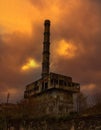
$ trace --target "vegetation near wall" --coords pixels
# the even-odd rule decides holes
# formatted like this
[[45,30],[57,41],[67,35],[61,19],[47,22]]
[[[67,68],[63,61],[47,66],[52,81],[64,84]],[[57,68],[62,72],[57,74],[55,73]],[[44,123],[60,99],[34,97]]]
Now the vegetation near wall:
[[[18,124],[19,128],[20,126],[25,127],[31,127],[35,129],[33,130],[43,130],[41,129],[43,126],[43,129],[47,127],[48,128],[51,130],[53,130],[52,127],[54,127],[54,130],[58,129],[59,130],[67,130],[67,126],[68,126],[68,130],[70,130],[69,128],[72,126],[74,121],[75,127],[84,127],[86,124],[86,127],[88,127],[87,123],[91,124],[91,127],[94,124],[96,124],[96,126],[101,125],[101,100],[99,100],[98,96],[96,97],[95,95],[94,100],[94,105],[89,107],[88,106],[87,102],[85,97],[82,94],[78,96],[77,101],[77,112],[71,112],[70,114],[66,114],[56,113],[57,114],[51,113],[45,113],[48,105],[53,103],[54,104],[58,101],[57,99],[55,100],[52,99],[46,100],[43,102],[43,100],[35,99],[23,100],[20,102],[16,104],[7,103],[3,104],[0,105],[0,130],[2,130],[2,128],[6,128],[5,129],[11,125],[13,125]],[[41,127],[39,129],[35,128],[37,127]],[[47,128],[46,130],[48,130]],[[95,123],[96,122],[98,123]]]
[[[46,109],[49,107],[47,106],[52,106],[52,104],[54,109],[55,105],[57,105],[58,99],[53,99],[48,97],[48,99],[45,99],[45,98],[41,100],[37,98],[35,99],[30,98],[32,99],[23,100],[20,102],[16,104],[7,103],[3,104],[0,104],[0,121],[7,119],[5,118],[10,119],[30,119],[37,118],[45,116],[58,116],[56,115],[64,116],[64,117],[68,115],[68,113],[62,114],[60,111],[60,113],[56,111],[55,112],[55,113],[51,111],[51,107],[50,108],[50,110]],[[94,105],[90,106],[88,106],[87,99],[83,94],[79,94],[77,100],[76,104],[77,106],[77,112],[71,112],[69,116],[82,115],[80,116],[85,115],[96,115],[101,114],[101,102],[100,98],[101,96],[95,95],[93,101],[94,101]]]

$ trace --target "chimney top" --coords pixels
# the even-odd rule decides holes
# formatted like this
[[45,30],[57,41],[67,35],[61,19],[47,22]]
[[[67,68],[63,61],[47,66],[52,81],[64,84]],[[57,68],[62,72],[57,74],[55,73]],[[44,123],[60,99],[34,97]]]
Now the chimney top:
[[44,23],[45,25],[48,24],[50,25],[50,20],[46,19]]

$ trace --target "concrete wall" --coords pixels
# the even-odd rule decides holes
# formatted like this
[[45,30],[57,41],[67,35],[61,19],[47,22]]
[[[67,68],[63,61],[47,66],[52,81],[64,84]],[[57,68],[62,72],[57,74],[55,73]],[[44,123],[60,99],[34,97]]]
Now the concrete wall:
[[[47,95],[47,93],[45,93],[34,98],[35,101],[36,99],[37,104],[39,101],[39,107],[37,107],[36,105],[37,109],[39,108],[39,112],[41,115],[41,113],[45,115],[46,113],[46,115],[48,114],[55,115],[59,114],[57,115],[62,114],[69,114],[72,110],[73,112],[73,101],[71,92],[70,94],[65,92],[59,91],[49,91]],[[43,113],[40,111],[44,110],[44,113]],[[41,104],[41,108],[40,106]]]

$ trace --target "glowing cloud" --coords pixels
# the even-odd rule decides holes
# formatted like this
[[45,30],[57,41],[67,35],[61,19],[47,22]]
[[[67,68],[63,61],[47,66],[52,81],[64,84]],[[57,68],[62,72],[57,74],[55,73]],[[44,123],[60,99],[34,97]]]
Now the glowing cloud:
[[67,56],[68,58],[72,58],[76,56],[76,52],[77,48],[76,46],[71,43],[73,42],[67,42],[63,39],[64,40],[61,40],[58,44],[57,54],[61,56]]
[[28,59],[28,62],[24,65],[21,67],[21,70],[25,71],[30,69],[39,67],[39,64],[33,59]]
[[32,12],[36,11],[35,10],[31,4],[26,0],[21,0],[23,1],[18,0],[12,1],[14,0],[1,0],[0,3],[0,23],[2,27],[3,25],[3,30],[1,31],[6,32],[10,32],[8,33],[15,31],[19,31],[25,33],[25,32],[30,33],[31,33],[32,29],[32,20],[33,20],[32,16]]
[[95,85],[97,84],[92,83],[90,84],[84,85],[81,87],[81,91],[84,92],[91,92],[95,90],[97,86]]
[[[31,81],[36,80],[36,78],[39,74],[40,70],[40,66],[37,61],[41,60],[42,45],[43,39],[43,23],[45,19],[51,19],[51,48],[50,65],[53,72],[57,72],[62,74],[71,75],[75,81],[79,81],[84,86],[81,86],[81,91],[90,92],[101,91],[101,59],[100,61],[101,49],[101,0],[57,0],[48,0],[50,1],[44,0],[0,0],[0,66],[1,70],[0,81],[0,97],[4,98],[4,95],[6,98],[8,91],[12,95],[16,95],[9,97],[15,100],[19,99],[25,89],[24,85]],[[28,75],[34,75],[33,78]],[[12,89],[15,88],[16,90]]]

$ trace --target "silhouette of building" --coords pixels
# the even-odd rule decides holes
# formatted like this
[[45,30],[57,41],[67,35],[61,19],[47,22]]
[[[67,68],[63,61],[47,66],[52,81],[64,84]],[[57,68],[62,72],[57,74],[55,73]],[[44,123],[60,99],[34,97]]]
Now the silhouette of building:
[[80,92],[80,84],[72,81],[72,77],[65,76],[60,74],[50,72],[50,66],[49,68],[50,62],[49,64],[50,58],[50,22],[49,20],[45,20],[44,27],[44,34],[43,51],[42,69],[42,75],[40,79],[31,83],[26,86],[26,89],[24,93],[24,97],[25,99],[29,99],[31,98],[37,100],[43,104],[44,106],[44,112],[48,114],[63,114],[73,112],[73,95]]

